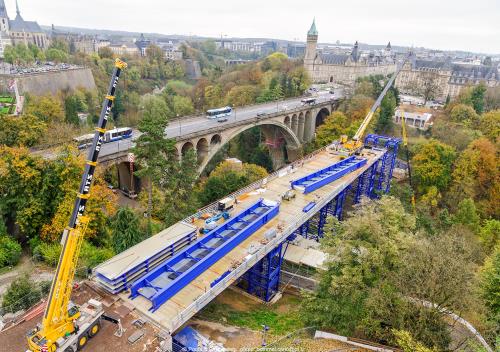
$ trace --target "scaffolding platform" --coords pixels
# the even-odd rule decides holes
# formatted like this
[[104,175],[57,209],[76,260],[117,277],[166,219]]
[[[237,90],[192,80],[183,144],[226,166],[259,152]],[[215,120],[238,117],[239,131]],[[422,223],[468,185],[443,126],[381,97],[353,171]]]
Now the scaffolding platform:
[[154,270],[132,284],[130,297],[133,299],[140,295],[150,301],[152,305],[150,310],[155,311],[164,303],[223,257],[279,213],[279,203],[260,198],[257,202],[222,224],[163,263]]

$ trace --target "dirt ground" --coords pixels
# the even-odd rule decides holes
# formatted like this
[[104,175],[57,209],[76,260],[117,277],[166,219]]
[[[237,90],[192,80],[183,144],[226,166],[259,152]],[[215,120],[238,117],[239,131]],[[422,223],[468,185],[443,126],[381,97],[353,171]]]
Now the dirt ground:
[[[140,328],[131,324],[139,317],[118,301],[105,308],[107,314],[121,319],[123,327],[126,330],[121,338],[114,336],[117,326],[104,320],[102,324],[102,329],[96,336],[89,340],[85,350],[91,352],[109,352],[122,351],[139,352],[154,351],[158,343],[156,336],[157,331],[147,324],[142,327],[144,331],[144,336],[134,344],[130,344],[127,339],[131,335]],[[25,335],[28,331],[36,326],[41,320],[42,314],[29,321],[24,322],[0,333],[0,351],[4,352],[24,352],[27,348]],[[79,289],[74,291],[73,297],[74,303],[81,304],[91,298],[109,302],[110,297],[104,297],[86,285],[82,285]]]

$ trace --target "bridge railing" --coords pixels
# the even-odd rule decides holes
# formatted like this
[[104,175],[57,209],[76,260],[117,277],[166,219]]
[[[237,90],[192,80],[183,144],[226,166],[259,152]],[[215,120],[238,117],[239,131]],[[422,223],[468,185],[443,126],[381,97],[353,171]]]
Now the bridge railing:
[[[268,182],[277,178],[282,177],[287,174],[292,170],[298,167],[303,165],[304,163],[323,151],[330,146],[326,146],[316,150],[300,159],[299,159],[276,171],[275,171],[264,178],[256,181],[239,190],[232,193],[227,196],[235,199],[244,194],[249,192],[254,191],[265,186]],[[199,218],[203,213],[213,212],[217,210],[218,200],[200,209],[194,214],[182,220],[187,223],[193,223],[195,219]]]
[[[177,141],[188,140],[195,138],[199,136],[204,135],[215,133],[219,133],[229,128],[240,126],[247,125],[252,122],[256,123],[260,121],[276,117],[285,115],[289,115],[302,112],[304,109],[304,107],[300,106],[293,109],[290,109],[278,111],[267,114],[264,116],[256,116],[252,118],[230,122],[229,121],[223,124],[207,129],[199,131],[193,132],[179,136],[171,137]],[[307,106],[312,108],[316,107],[320,107],[334,103],[339,101],[337,100],[324,100],[326,101],[319,102],[313,105]],[[169,124],[171,123],[180,122],[176,119],[174,120],[170,120]],[[180,121],[183,122],[182,118]]]

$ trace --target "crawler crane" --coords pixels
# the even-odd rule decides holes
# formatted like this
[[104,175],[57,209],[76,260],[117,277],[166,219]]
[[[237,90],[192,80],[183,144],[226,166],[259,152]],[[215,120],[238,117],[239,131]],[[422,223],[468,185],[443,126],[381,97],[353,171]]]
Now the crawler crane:
[[26,335],[30,352],[74,352],[83,348],[89,339],[98,333],[103,319],[115,322],[113,318],[105,316],[101,302],[92,299],[80,307],[70,301],[76,267],[86,228],[89,220],[84,214],[91,188],[98,157],[104,139],[104,135],[107,122],[115,96],[115,92],[121,71],[128,65],[117,58],[107,93],[105,97],[96,130],[86,163],[79,190],[68,226],[64,231],[61,240],[62,250],[52,284],[42,323]]

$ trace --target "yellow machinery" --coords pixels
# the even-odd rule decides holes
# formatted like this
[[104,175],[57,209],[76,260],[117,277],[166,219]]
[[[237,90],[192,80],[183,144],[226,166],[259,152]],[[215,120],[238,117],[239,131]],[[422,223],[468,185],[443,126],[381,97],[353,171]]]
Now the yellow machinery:
[[348,137],[344,135],[341,137],[339,150],[341,154],[350,155],[358,152],[363,146],[362,138],[371,121],[376,110],[377,110],[386,94],[394,82],[397,76],[404,64],[405,60],[399,64],[397,68],[372,106],[370,110],[362,122],[356,133],[351,140],[348,140]]
[[411,171],[410,162],[408,143],[408,140],[406,128],[406,119],[404,115],[404,111],[402,109],[401,112],[401,116],[402,134],[403,144],[405,148],[406,157],[408,173],[409,182],[412,194],[411,195],[411,199],[412,209],[415,216],[416,213],[416,205],[413,187]]
[[86,163],[80,186],[69,223],[63,234],[61,241],[62,249],[55,275],[52,284],[47,305],[41,325],[30,331],[27,335],[29,350],[35,352],[74,352],[81,349],[100,329],[100,324],[104,313],[101,302],[92,299],[81,307],[72,304],[70,300],[72,291],[75,272],[80,251],[88,221],[84,214],[91,187],[99,153],[104,139],[104,135],[107,122],[115,96],[115,91],[121,71],[128,65],[124,62],[116,58],[115,66],[107,94],[104,100],[98,124]]

